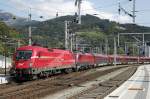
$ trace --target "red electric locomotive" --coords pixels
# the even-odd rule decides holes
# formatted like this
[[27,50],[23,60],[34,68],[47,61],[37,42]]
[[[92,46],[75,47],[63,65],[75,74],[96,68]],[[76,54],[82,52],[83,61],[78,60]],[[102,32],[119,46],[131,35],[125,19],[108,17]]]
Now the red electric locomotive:
[[52,74],[58,72],[67,71],[68,69],[72,69],[76,68],[75,65],[75,58],[74,54],[70,51],[57,49],[50,49],[37,46],[25,46],[18,48],[15,54],[14,53],[13,62],[13,66],[11,70],[11,74],[15,74],[14,77],[20,80],[27,79],[31,79],[42,76],[46,76],[50,74]]
[[[104,55],[100,54],[82,53],[74,53],[68,50],[54,49],[45,48],[37,46],[24,46],[19,48],[18,48],[13,58],[13,65],[10,71],[10,74],[15,76],[16,79],[21,80],[27,79],[32,79],[40,77],[47,76],[58,73],[65,72],[67,73],[73,70],[75,71],[81,69],[94,68],[92,67],[98,66],[112,64],[114,64],[114,55]],[[116,64],[120,64],[139,63],[150,63],[150,58],[146,57],[140,57],[142,58],[137,57],[121,56],[116,56]]]

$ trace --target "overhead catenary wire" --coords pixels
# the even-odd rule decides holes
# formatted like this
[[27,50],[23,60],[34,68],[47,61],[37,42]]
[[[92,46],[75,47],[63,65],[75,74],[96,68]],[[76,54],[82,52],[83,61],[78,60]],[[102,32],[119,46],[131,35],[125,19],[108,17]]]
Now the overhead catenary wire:
[[[6,6],[12,9],[12,10],[18,11],[25,14],[25,15],[22,16],[24,16],[27,17],[28,14],[28,11],[30,7],[31,9],[36,11],[42,14],[43,13],[43,11],[50,12],[50,13],[56,13],[56,14],[53,14],[53,16],[50,15],[46,15],[42,18],[42,20],[48,19],[50,17],[52,18],[52,17],[55,17],[56,16],[56,14],[59,16],[59,15],[65,15],[65,14],[69,14],[70,13],[71,15],[75,13],[75,11],[65,11],[58,8],[55,8],[56,9],[50,10],[50,9],[40,9],[40,8],[36,8],[37,7],[29,6],[29,5],[25,5],[26,7],[23,8],[18,8],[18,7],[9,4],[9,3],[3,3],[3,2],[1,2],[1,6]],[[90,10],[103,10],[104,9],[110,8],[116,6],[117,7],[118,3],[117,2],[116,3],[108,4],[108,5],[104,5],[104,6],[93,7],[92,9],[82,9],[81,11],[87,11],[88,14],[88,11],[90,11]],[[150,9],[141,9],[141,10],[140,9],[137,11],[138,13],[149,12],[150,11]],[[130,2],[128,0],[121,0],[121,2],[120,3],[123,4],[123,6],[127,4]],[[34,12],[32,15],[33,15],[33,18],[36,18],[36,19],[40,17],[37,17],[37,15],[35,14],[36,12],[33,11]],[[107,13],[103,11],[100,12],[101,15],[98,16],[101,16],[103,18],[105,17],[101,13]],[[115,14],[116,12],[111,12]],[[84,2],[85,0],[83,0]],[[91,14],[91,13],[90,13]],[[27,15],[26,14],[27,14]],[[25,15],[26,15],[26,16]],[[102,16],[103,16],[103,17]]]
[[[42,10],[44,9],[34,8],[36,7],[31,7],[27,6],[27,7],[22,9],[12,6],[9,5],[1,2],[1,6],[6,6],[10,8],[12,8],[18,10],[18,11],[23,13],[28,14],[28,9],[31,8],[32,9],[40,12],[45,11],[57,13],[57,12],[60,13],[74,13],[74,11],[63,11],[59,9],[57,9],[54,11],[46,9]],[[107,5],[103,6],[95,7],[92,9],[83,9],[80,11],[86,11],[95,9],[99,10],[97,9],[101,9],[106,8],[104,9],[109,8],[115,6],[119,5],[118,4],[118,3],[114,3]],[[146,11],[150,11],[150,9],[142,9],[137,11],[139,12],[144,11],[142,12]],[[128,0],[125,0],[121,2],[119,2],[125,4],[123,5],[130,3],[126,1]]]
[[[44,11],[52,12],[57,13],[55,12],[62,13],[74,13],[74,11],[63,11],[59,9],[54,8],[57,10],[54,11],[46,9],[42,10],[44,9],[41,9],[29,6],[26,5],[26,8],[21,9],[13,6],[7,5],[9,4],[1,3],[1,5],[7,6],[7,7],[15,9],[23,13],[29,14],[28,13],[28,9],[31,8],[32,9],[40,12],[41,10],[41,12]],[[95,7],[92,9],[84,9],[80,11],[86,11],[96,9],[106,8],[105,9],[108,7],[109,8],[117,5],[117,3],[112,3],[114,4],[111,4],[103,6]],[[126,2],[121,2],[124,3]]]
[[[15,9],[21,11],[19,12],[23,12],[27,14],[28,14],[28,11],[25,10],[28,8],[30,8],[37,11],[41,12],[45,11],[55,13],[59,13],[66,14],[64,13],[68,14],[67,13],[73,14],[76,12],[74,11],[70,12],[64,11],[57,9],[55,10],[57,11],[54,11],[46,9],[43,10],[43,9],[36,8],[27,6],[26,9],[22,10],[23,9],[19,9],[16,7],[12,7]],[[83,9],[80,11],[87,11],[95,9],[99,10],[98,9],[106,8],[104,9],[112,7],[117,5],[117,3],[113,3],[108,5],[92,8],[94,9]],[[125,0],[120,3],[126,4],[129,3]],[[47,17],[50,17],[48,14]],[[5,5],[7,4],[2,4]],[[103,13],[102,11],[101,13]],[[10,6],[10,8],[11,8],[11,7]]]

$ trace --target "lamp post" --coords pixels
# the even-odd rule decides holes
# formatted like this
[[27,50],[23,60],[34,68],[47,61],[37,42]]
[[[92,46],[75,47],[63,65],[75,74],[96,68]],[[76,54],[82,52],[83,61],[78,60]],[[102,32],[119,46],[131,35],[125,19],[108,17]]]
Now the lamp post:
[[117,51],[116,42],[116,38],[114,36],[114,66],[116,66],[117,61],[116,56],[117,58]]
[[6,61],[7,63],[6,58],[6,40],[7,36],[4,36],[5,40],[4,38],[5,42],[4,40],[4,55],[5,67],[5,77],[6,75],[6,64],[7,66]]
[[32,39],[31,41],[32,33],[31,27],[32,29],[31,24],[31,19],[32,21],[31,17],[32,17],[31,13],[31,9],[30,7],[29,18],[29,29],[28,27],[29,31],[29,35],[28,33],[29,39],[29,45],[32,45]]

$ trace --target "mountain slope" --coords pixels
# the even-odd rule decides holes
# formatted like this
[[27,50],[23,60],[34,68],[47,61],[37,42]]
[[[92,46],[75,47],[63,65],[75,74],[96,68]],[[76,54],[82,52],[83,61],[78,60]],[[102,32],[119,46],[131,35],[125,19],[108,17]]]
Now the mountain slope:
[[[75,16],[67,15],[69,16],[64,16],[41,22],[36,22],[33,24],[32,25],[32,38],[33,42],[39,43],[46,46],[53,47],[64,47],[64,40],[65,36],[64,29],[65,27],[64,22],[65,20],[70,21],[71,21],[69,28],[71,32],[88,32],[89,31],[91,35],[91,32],[95,33],[99,33],[99,35],[105,35],[103,36],[110,35],[118,34],[118,32],[150,32],[150,27],[141,26],[133,24],[121,24],[107,20],[101,19],[97,17],[90,15],[87,14],[87,15],[82,16],[82,24],[80,25],[75,24],[74,22]],[[28,37],[28,25],[24,25],[22,26],[18,26],[15,28],[21,32],[23,37],[26,38]],[[123,42],[129,40],[127,41],[131,41],[134,39],[130,36],[129,36],[125,38],[123,36],[122,40]],[[150,36],[147,36],[147,40],[148,38]],[[111,39],[110,43],[112,41]],[[82,33],[84,34],[86,33]],[[90,42],[92,42],[91,40]]]
[[4,22],[0,22],[0,53],[1,55],[5,53],[3,52],[7,50],[7,55],[9,51],[9,53],[12,53],[15,49],[16,46],[17,48],[16,41],[19,37],[19,33],[17,32],[15,32],[17,31],[7,26]]
[[27,18],[24,18],[16,16],[8,12],[3,12],[5,11],[0,10],[0,21],[1,21],[5,22],[8,26],[15,27],[24,27],[26,25],[33,24],[37,24],[38,22],[39,21],[34,21],[34,20],[30,22],[29,22]]

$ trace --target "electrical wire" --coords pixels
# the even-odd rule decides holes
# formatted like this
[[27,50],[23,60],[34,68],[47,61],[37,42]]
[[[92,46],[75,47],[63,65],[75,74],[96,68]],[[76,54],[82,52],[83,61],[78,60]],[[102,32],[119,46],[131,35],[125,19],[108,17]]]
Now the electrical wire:
[[[54,9],[56,10],[54,11],[47,9],[43,10],[39,8],[32,7],[29,7],[27,4],[26,7],[24,9],[20,9],[17,7],[11,6],[13,5],[6,4],[1,2],[1,6],[6,6],[12,9],[14,9],[20,12],[28,15],[29,14],[28,10],[29,12],[29,8],[31,8],[33,10],[38,11],[43,13],[43,11],[45,11],[53,13],[58,13],[56,12],[64,14],[66,13],[67,15],[68,13],[73,14],[75,13],[75,11],[71,11],[69,12],[58,9]],[[118,1],[117,3],[107,4],[109,5],[95,7],[91,9],[84,9],[80,11],[87,11],[95,9],[95,10],[104,9],[110,8],[116,6],[118,6]],[[124,0],[120,2],[121,4],[125,5],[129,3],[129,1],[128,0]],[[149,12],[150,10],[150,9],[141,9],[143,10],[138,10],[138,12]],[[101,16],[103,18],[105,17],[101,14],[98,16]],[[48,15],[47,15],[47,17],[52,17]],[[100,11],[102,12],[100,13],[106,13],[104,12]],[[119,13],[117,12],[112,12],[115,13]]]
[[[55,12],[64,13],[74,13],[74,11],[66,12],[68,11],[63,11],[59,9],[57,9],[54,11],[53,11],[46,9],[44,10],[37,8],[27,6],[25,10],[24,8],[23,10],[13,6],[11,6],[7,4],[5,4],[1,2],[2,7],[3,6],[6,6],[10,8],[12,8],[18,10],[18,11],[23,13],[28,14],[28,13],[27,9],[31,8],[31,9],[42,12],[45,11],[52,12],[57,13]],[[106,8],[104,9],[108,8],[118,5],[118,3],[114,3],[107,5],[103,6],[95,7],[91,9],[84,9],[80,11],[86,11],[95,9],[99,10],[97,9],[101,9]],[[130,3],[126,0],[123,1],[119,3],[123,3],[124,5]],[[142,10],[138,10],[138,12],[141,11],[150,11],[150,9],[144,9]]]
[[[1,3],[1,5],[7,6],[7,7],[16,9],[17,10],[21,12],[27,13],[29,12],[25,10],[28,9],[30,9],[28,8],[34,9],[34,10],[43,12],[43,10],[38,8],[32,7],[27,6],[26,9],[22,10],[16,7],[8,5],[8,4]],[[95,9],[108,8],[112,7],[117,5],[119,3],[115,3],[111,4],[108,4],[110,5],[96,7],[92,9],[84,9],[80,11],[86,11]],[[45,9],[44,11],[53,12],[57,13],[55,12],[64,13],[74,13],[74,11],[69,12],[60,10],[61,9],[56,9],[55,11],[51,11],[51,10]],[[125,3],[124,1],[123,3]]]

